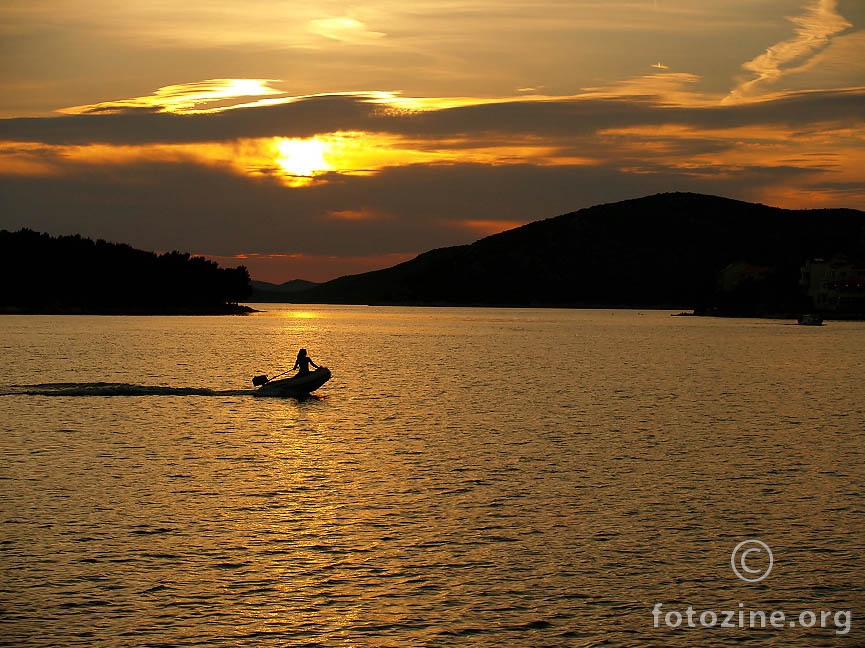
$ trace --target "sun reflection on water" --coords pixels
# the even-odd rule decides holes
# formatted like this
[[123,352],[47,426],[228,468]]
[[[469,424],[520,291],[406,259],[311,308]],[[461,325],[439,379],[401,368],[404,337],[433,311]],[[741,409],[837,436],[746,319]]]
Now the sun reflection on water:
[[286,318],[299,319],[314,319],[321,318],[323,314],[310,311],[284,311],[284,312],[277,313],[282,317]]

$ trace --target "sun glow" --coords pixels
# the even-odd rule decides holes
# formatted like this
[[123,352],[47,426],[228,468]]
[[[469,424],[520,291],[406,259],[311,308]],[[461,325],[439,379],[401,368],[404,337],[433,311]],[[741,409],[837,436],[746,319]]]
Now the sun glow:
[[292,139],[282,138],[276,144],[278,155],[275,161],[286,176],[295,178],[298,184],[308,184],[313,176],[333,170],[333,166],[327,160],[328,143],[318,138],[306,139]]
[[[798,168],[803,172],[822,173],[832,172],[839,181],[855,184],[861,180],[861,138],[856,132],[827,122],[811,133],[798,132],[785,125],[728,127],[720,129],[682,125],[621,127],[599,130],[600,142],[588,157],[583,157],[579,139],[565,141],[536,135],[467,139],[460,136],[428,138],[364,131],[338,131],[307,138],[267,137],[214,142],[132,145],[91,144],[87,145],[43,144],[36,142],[0,142],[0,176],[51,176],[73,175],[105,164],[113,167],[154,164],[177,165],[192,164],[290,188],[318,187],[350,177],[373,176],[399,167],[473,165],[591,166],[624,159],[644,161],[620,167],[631,174],[658,174],[663,168],[694,177],[705,177],[712,169],[731,177],[753,167]],[[326,220],[347,222],[380,221],[395,217],[386,210],[366,208],[331,209],[321,216]],[[460,225],[483,234],[505,229],[511,225],[477,218]],[[798,145],[807,140],[818,152],[802,157]],[[710,140],[724,143],[723,148],[703,150],[703,142]]]
[[[72,170],[78,165],[128,165],[157,162],[169,164],[193,163],[216,168],[227,168],[240,175],[271,178],[288,187],[300,188],[328,182],[336,174],[344,176],[371,176],[386,169],[414,165],[486,164],[490,165],[531,164],[544,166],[593,164],[593,160],[580,157],[541,138],[510,138],[506,143],[497,140],[471,142],[461,138],[435,139],[412,138],[396,135],[355,131],[340,131],[307,138],[288,138],[282,137],[243,139],[221,142],[132,145],[93,144],[87,145],[46,145],[33,142],[0,142],[0,174],[33,175],[61,175]],[[368,219],[371,214],[343,211],[331,215],[342,220]]]

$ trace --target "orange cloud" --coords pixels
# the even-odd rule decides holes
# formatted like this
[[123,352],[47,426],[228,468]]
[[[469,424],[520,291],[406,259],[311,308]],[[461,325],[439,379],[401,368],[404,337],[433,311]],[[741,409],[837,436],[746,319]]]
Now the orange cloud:
[[296,253],[286,254],[271,254],[244,253],[230,256],[201,254],[224,267],[246,266],[253,279],[279,284],[294,279],[304,279],[310,281],[321,282],[342,276],[386,268],[409,260],[415,257],[418,253],[393,253],[364,256],[317,255]]
[[[690,73],[674,73],[660,72],[647,75],[628,78],[608,85],[584,88],[583,98],[652,97],[658,102],[675,106],[705,106],[717,104],[717,97],[697,92],[692,88],[702,79],[697,75]],[[661,69],[668,69],[659,63],[651,67]]]
[[[384,176],[395,169],[443,177],[449,167],[526,167],[526,173],[537,174],[541,167],[569,167],[578,175],[620,174],[638,176],[642,187],[647,176],[723,181],[734,187],[807,181],[809,194],[798,191],[789,194],[807,197],[824,189],[829,197],[843,194],[851,205],[862,204],[861,159],[865,143],[860,133],[862,88],[780,93],[744,104],[723,105],[721,96],[695,91],[701,78],[687,73],[658,73],[586,90],[579,96],[496,99],[418,99],[398,97],[393,93],[340,93],[304,99],[279,95],[268,81],[252,80],[247,85],[222,80],[163,87],[152,99],[92,105],[109,112],[125,105],[162,105],[166,111],[219,112],[224,114],[159,115],[150,110],[129,114],[0,121],[0,145],[0,174],[10,177],[88,177],[97,168],[119,185],[134,181],[123,166],[170,165],[176,168],[195,166],[252,179],[268,189],[278,185],[323,196],[325,186],[357,185],[356,177]],[[312,217],[318,221],[377,221],[407,217],[381,194],[352,203],[323,201]],[[444,224],[452,233],[458,229],[489,233],[508,227],[495,221],[503,212],[481,210],[465,225]],[[260,100],[287,104],[277,107],[229,111],[237,97],[275,93]],[[807,61],[834,60],[827,50]],[[388,207],[371,212],[377,202]],[[847,46],[863,42],[849,37]],[[772,204],[796,206],[775,199]],[[355,128],[338,130],[341,123]]]
[[525,224],[524,222],[510,220],[476,219],[456,221],[456,226],[473,231],[482,236],[486,236],[513,229]]
[[326,218],[343,221],[370,221],[389,220],[393,218],[393,215],[374,209],[358,208],[360,209],[350,209],[334,210],[328,211],[325,215]]
[[[563,151],[554,141],[536,137],[514,136],[502,143],[494,136],[481,136],[476,139],[434,139],[412,138],[394,134],[349,131],[328,133],[309,138],[258,138],[219,142],[125,145],[99,144],[76,145],[0,142],[0,174],[35,175],[60,175],[73,172],[78,165],[120,165],[147,162],[182,163],[186,162],[224,168],[241,175],[276,178],[286,186],[300,188],[327,182],[334,178],[330,174],[363,176],[377,173],[384,169],[417,164],[453,164],[468,163],[492,165],[528,164],[547,166],[593,164],[593,159]],[[341,218],[348,219],[352,214],[343,214]]]

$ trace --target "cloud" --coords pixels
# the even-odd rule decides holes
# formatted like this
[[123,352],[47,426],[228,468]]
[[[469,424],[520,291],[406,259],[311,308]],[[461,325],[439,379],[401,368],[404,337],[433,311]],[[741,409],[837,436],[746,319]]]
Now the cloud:
[[[290,255],[297,277],[304,259],[318,273],[327,258],[381,259],[474,240],[485,234],[594,204],[671,190],[698,191],[792,207],[834,204],[864,206],[863,87],[761,94],[758,99],[723,104],[721,95],[708,93],[696,74],[660,72],[584,89],[570,96],[413,98],[379,91],[290,96],[275,81],[222,79],[167,86],[147,96],[88,105],[55,117],[0,119],[0,227],[23,227],[107,238],[154,250],[181,248],[213,255]],[[853,33],[839,38],[794,68],[801,74],[858,46]]]
[[[700,86],[726,95],[739,66],[775,40],[783,9],[791,0],[708,2],[704,0],[680,0],[652,9],[651,2],[619,0],[516,2],[453,2],[374,0],[341,8],[335,3],[288,3],[278,0],[256,0],[239,4],[231,0],[191,0],[181,3],[158,0],[119,3],[106,0],[8,0],[0,5],[0,31],[5,64],[0,87],[4,114],[41,115],[60,106],[96,106],[106,98],[143,98],[145,88],[213,77],[285,78],[286,97],[371,88],[398,89],[412,96],[497,96],[513,93],[515,88],[544,87],[546,93],[566,95],[588,85],[610,85],[612,80],[629,77],[660,57],[668,67],[700,76]],[[278,99],[277,95],[252,99]]]
[[354,44],[371,44],[385,37],[385,33],[368,30],[364,23],[354,18],[344,16],[340,17],[310,20],[307,24],[307,30],[314,34],[334,40]]
[[[579,97],[535,97],[427,110],[408,110],[381,102],[383,95],[343,95],[298,99],[286,104],[191,114],[132,112],[62,116],[50,119],[0,121],[0,175],[64,176],[75,177],[83,173],[96,174],[148,164],[205,166],[224,174],[246,177],[261,185],[273,184],[308,192],[330,185],[335,194],[349,177],[368,177],[406,166],[453,167],[469,164],[497,167],[611,167],[632,174],[700,175],[707,172],[738,175],[738,170],[787,166],[823,172],[827,170],[806,154],[808,147],[835,148],[843,161],[831,172],[848,181],[863,142],[850,134],[863,127],[862,104],[865,90],[796,93],[761,102],[724,105],[704,101],[692,106],[672,102],[670,97],[635,94],[656,83],[652,80],[596,90]],[[331,221],[356,222],[361,214],[385,214],[352,203],[329,208]],[[497,221],[498,216],[480,213],[470,220]],[[688,83],[683,75],[662,75],[676,82]],[[354,125],[356,130],[334,130],[344,125]]]
[[[191,114],[179,114],[134,108],[115,112],[116,101],[108,111],[46,118],[17,118],[0,120],[0,142],[23,142],[50,145],[84,145],[101,144],[121,146],[231,142],[260,138],[305,138],[342,132],[360,132],[430,141],[450,139],[460,142],[510,139],[520,144],[523,137],[552,138],[585,136],[605,129],[677,123],[694,127],[730,127],[760,124],[802,125],[838,121],[862,123],[861,108],[865,90],[858,88],[779,94],[758,102],[719,103],[704,95],[689,96],[682,87],[698,82],[691,74],[659,74],[607,87],[589,88],[583,94],[569,97],[530,97],[496,100],[479,100],[475,105],[444,101],[441,109],[425,109],[436,104],[433,99],[418,102],[425,110],[412,110],[398,100],[389,103],[387,93],[358,93],[279,99],[283,103]],[[182,102],[192,101],[182,95]]]
[[[604,86],[598,86],[582,89],[588,98],[623,98],[632,97],[638,100],[651,101],[659,105],[693,107],[717,104],[717,97],[696,92],[693,87],[702,80],[698,75],[690,73],[670,73],[660,72],[629,78]],[[668,69],[659,63],[651,67],[662,69]]]
[[[299,98],[278,97],[282,103],[239,108],[230,103],[216,112],[170,113],[128,108],[55,117],[0,120],[0,175],[75,175],[87,168],[90,173],[107,166],[131,168],[146,163],[199,166],[308,191],[313,185],[340,184],[348,176],[368,176],[408,165],[455,166],[464,163],[494,166],[585,166],[618,165],[637,174],[654,165],[694,173],[701,169],[782,165],[810,146],[835,147],[848,159],[862,142],[843,133],[862,129],[864,89],[787,93],[757,102],[721,104],[705,95],[690,98],[684,88],[699,81],[690,74],[662,74],[642,77],[607,87],[592,88],[572,97],[525,97],[502,100],[465,101],[400,98],[388,93],[350,93]],[[233,87],[227,84],[209,82],[172,87],[171,91],[154,94],[188,103],[188,89],[203,101]],[[799,156],[795,166],[808,167],[807,157]],[[358,210],[357,205],[345,205],[346,215]]]
[[865,85],[865,30],[840,35],[832,39],[826,47],[800,64],[790,68],[785,72],[784,81],[787,86],[795,89],[842,88],[850,84],[852,78],[858,81],[859,85]]
[[361,209],[339,209],[327,211],[323,217],[327,219],[334,219],[340,221],[371,221],[394,220],[396,215],[369,208],[363,208]]
[[82,114],[94,114],[129,113],[139,110],[145,112],[159,112],[182,113],[197,112],[201,107],[240,98],[255,97],[285,94],[269,86],[274,80],[258,79],[211,79],[206,81],[164,86],[151,95],[116,101],[101,102],[94,104],[65,108],[58,111],[63,114],[77,115]]
[[727,99],[731,102],[742,101],[759,95],[778,83],[784,76],[828,45],[832,37],[854,26],[837,11],[837,0],[812,0],[811,4],[807,6],[804,14],[788,19],[795,25],[794,36],[771,46],[762,54],[744,64],[743,69],[753,73],[756,77],[742,83],[731,91]]

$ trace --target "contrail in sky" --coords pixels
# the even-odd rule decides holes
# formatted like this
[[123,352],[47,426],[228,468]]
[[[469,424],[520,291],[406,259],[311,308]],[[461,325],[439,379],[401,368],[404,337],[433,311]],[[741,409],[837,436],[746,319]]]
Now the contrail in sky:
[[793,36],[771,46],[762,54],[741,66],[756,76],[752,79],[742,83],[729,94],[725,101],[737,101],[759,93],[761,86],[775,82],[790,72],[803,65],[802,61],[815,55],[826,47],[834,36],[854,26],[837,10],[837,0],[813,0],[802,15],[788,18],[795,26]]

